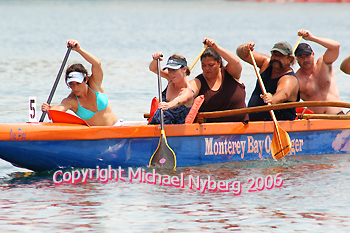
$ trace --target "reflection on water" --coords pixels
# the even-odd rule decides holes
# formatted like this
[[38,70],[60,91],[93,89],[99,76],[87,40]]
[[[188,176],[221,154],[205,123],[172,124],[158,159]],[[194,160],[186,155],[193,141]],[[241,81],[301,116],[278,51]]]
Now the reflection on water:
[[[185,188],[180,188],[136,182],[111,181],[104,184],[95,180],[89,180],[85,183],[55,185],[52,180],[52,174],[31,173],[16,172],[1,181],[1,207],[0,216],[2,229],[8,230],[15,229],[20,232],[24,229],[34,229],[40,231],[57,228],[65,230],[85,231],[89,230],[96,231],[113,230],[130,231],[211,231],[236,230],[253,231],[257,229],[268,232],[275,228],[285,232],[291,229],[312,229],[312,231],[350,227],[350,216],[347,209],[342,206],[348,201],[347,184],[349,180],[349,170],[347,164],[350,159],[349,155],[326,155],[322,156],[296,156],[276,162],[271,159],[248,162],[239,162],[179,168],[175,173],[164,173],[170,176],[185,176]],[[187,183],[189,175],[206,179],[210,176],[214,181],[240,181],[242,185],[242,194],[236,195],[232,192],[208,191],[204,193],[195,189],[190,189]],[[282,187],[253,192],[249,192],[249,178],[273,176],[282,173],[283,183]]]
[[[288,41],[293,45],[297,40],[297,31],[302,28],[311,30],[314,35],[335,39],[341,43],[340,56],[333,66],[342,102],[350,102],[348,77],[339,70],[340,62],[350,54],[349,27],[349,4],[268,3],[264,2],[255,3],[231,1],[125,1],[119,0],[107,1],[46,1],[30,0],[0,1],[0,80],[3,85],[0,89],[0,102],[1,122],[25,122],[28,118],[28,96],[37,96],[37,109],[47,99],[66,51],[65,41],[70,38],[79,40],[82,46],[100,59],[104,70],[104,86],[110,102],[118,117],[125,120],[143,120],[143,114],[149,110],[151,99],[157,95],[157,77],[147,69],[154,51],[162,51],[165,58],[175,53],[181,53],[191,63],[203,47],[201,42],[204,37],[213,38],[221,46],[233,52],[241,44],[248,41],[256,42],[256,50],[268,54],[273,44],[278,41]],[[271,159],[180,168],[169,176],[185,176],[185,188],[179,188],[135,182],[109,182],[104,184],[95,180],[85,183],[54,185],[51,174],[29,173],[6,162],[0,160],[0,232],[60,232],[64,231],[87,232],[215,232],[232,231],[255,232],[345,232],[350,228],[348,188],[350,174],[348,153],[338,155],[299,156],[288,157],[279,162]],[[187,184],[190,175],[205,180],[210,176],[214,181],[241,182],[241,194],[237,195],[232,191],[226,192],[190,189]],[[283,181],[282,187],[265,188],[261,191],[249,192],[253,180],[263,180],[281,174]],[[248,101],[256,82],[256,77],[253,67],[243,62],[242,80],[246,87]],[[68,95],[69,91],[61,79],[53,99],[55,104]],[[349,151],[342,141],[347,135],[345,131],[334,144],[334,148]],[[71,53],[67,64],[80,62],[89,67],[78,54]],[[325,52],[324,47],[311,43],[317,58]],[[192,70],[191,79],[201,72],[200,62]]]

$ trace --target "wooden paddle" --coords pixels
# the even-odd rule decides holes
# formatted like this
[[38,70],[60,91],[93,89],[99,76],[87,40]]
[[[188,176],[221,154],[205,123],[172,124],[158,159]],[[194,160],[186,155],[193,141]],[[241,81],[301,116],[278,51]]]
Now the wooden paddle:
[[292,54],[294,55],[294,53],[298,46],[302,38],[302,36],[299,36],[299,37],[295,45],[294,45]]
[[190,72],[191,71],[197,62],[204,52],[208,46],[209,45],[204,45],[203,49],[202,49],[191,65],[189,67]]
[[[48,98],[47,103],[50,104],[52,100],[54,94],[59,82],[61,76],[64,68],[66,64],[68,58],[72,48],[72,46],[69,46],[67,50],[66,54],[62,63],[59,71],[55,81]],[[43,112],[39,121],[39,122],[43,122],[43,121],[45,117],[47,112]]]
[[[165,135],[164,124],[163,110],[161,108],[160,111],[161,134],[158,146],[156,150],[152,156],[149,163],[149,166],[155,166],[160,168],[171,169],[176,169],[176,156],[174,152],[169,146]],[[160,62],[159,58],[157,59],[158,83],[159,100],[161,103],[162,99],[162,92],[160,68]]]
[[[271,105],[259,106],[247,108],[238,109],[221,111],[209,112],[202,112],[197,114],[196,118],[196,122],[202,123],[204,122],[206,118],[213,118],[231,116],[243,114],[267,111],[284,109],[300,107],[305,107],[326,106],[335,107],[350,108],[350,103],[341,102],[327,101],[303,101],[301,102],[295,102],[283,103]],[[321,119],[329,119],[329,117],[327,118],[325,117]]]
[[[270,110],[270,114],[272,118],[274,126],[274,131],[273,138],[271,144],[271,153],[273,158],[276,159],[281,159],[286,156],[289,152],[291,148],[291,144],[289,135],[288,134],[284,129],[280,127],[278,123],[273,110]],[[256,74],[257,75],[260,86],[264,95],[267,93],[263,82],[257,67],[252,51],[249,49],[250,56],[252,60]],[[272,103],[268,103],[269,106]]]
[[305,119],[320,119],[337,120],[348,120],[350,119],[350,115],[335,115],[319,114],[298,114],[298,118]]

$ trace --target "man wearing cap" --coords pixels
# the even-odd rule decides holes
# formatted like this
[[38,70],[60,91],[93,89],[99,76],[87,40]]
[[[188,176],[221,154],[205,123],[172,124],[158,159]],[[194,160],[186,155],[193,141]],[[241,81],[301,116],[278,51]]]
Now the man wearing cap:
[[[300,43],[295,52],[296,57],[300,68],[296,73],[300,84],[300,89],[301,99],[305,101],[340,101],[340,98],[332,66],[332,63],[338,58],[340,45],[339,43],[331,39],[313,36],[309,30],[298,30],[298,35],[303,37],[303,39],[317,43],[321,45],[327,49],[323,55],[316,60],[314,58],[314,53],[309,44],[304,43]],[[318,114],[344,114],[342,108],[334,107],[310,107],[311,110]]]
[[[260,69],[261,77],[267,92],[264,96],[262,92],[260,85],[258,81],[249,101],[248,107],[261,106],[265,105],[269,103],[273,105],[274,104],[299,101],[300,100],[299,89],[299,83],[295,74],[291,66],[294,63],[295,59],[292,53],[292,48],[288,42],[282,42],[276,43],[271,50],[271,56],[255,52],[254,50],[255,42],[247,42],[237,48],[237,55],[243,60],[253,65],[253,62],[249,54],[249,50],[253,51],[253,55],[257,65]],[[296,117],[296,112],[295,108],[290,108],[292,109],[274,110],[277,120],[294,120]],[[253,121],[268,120],[272,120],[269,112],[259,112],[257,113],[249,114],[249,120]]]

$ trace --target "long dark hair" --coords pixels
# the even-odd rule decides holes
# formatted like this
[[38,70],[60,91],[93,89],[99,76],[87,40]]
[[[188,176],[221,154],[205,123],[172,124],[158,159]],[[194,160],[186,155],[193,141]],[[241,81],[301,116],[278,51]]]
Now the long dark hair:
[[207,57],[211,57],[219,64],[221,60],[221,64],[220,67],[222,67],[223,66],[222,61],[222,59],[220,55],[213,49],[208,47],[204,52],[201,57],[201,62],[202,60],[202,59]]

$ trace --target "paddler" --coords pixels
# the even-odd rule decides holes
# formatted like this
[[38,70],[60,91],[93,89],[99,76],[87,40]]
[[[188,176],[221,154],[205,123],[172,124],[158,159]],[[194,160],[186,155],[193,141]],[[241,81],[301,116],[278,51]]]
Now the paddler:
[[[149,124],[160,124],[160,112],[159,108],[163,110],[165,124],[185,124],[185,119],[190,110],[194,100],[194,93],[190,86],[189,82],[187,78],[190,74],[190,71],[188,67],[186,58],[178,54],[174,54],[168,58],[166,66],[161,70],[161,77],[165,78],[168,82],[167,87],[163,90],[162,95],[162,102],[160,102],[158,108],[154,114]],[[153,59],[149,65],[149,69],[153,72],[157,73],[157,59],[162,60],[162,52],[155,52],[152,56]]]
[[[246,94],[245,86],[241,80],[241,76],[242,66],[239,59],[235,54],[220,46],[212,39],[208,38],[204,38],[203,43],[208,46],[200,58],[202,70],[203,72],[190,82],[196,96],[200,95],[204,95],[204,101],[198,112],[204,112],[219,111],[237,109],[246,108],[245,98]],[[248,122],[248,114],[242,114],[233,116],[212,118],[206,120],[206,122]],[[227,63],[225,66],[223,63],[223,58]]]
[[[326,48],[326,51],[316,61],[315,55],[310,45],[306,43],[300,43],[295,51],[295,55],[297,59],[300,69],[296,72],[300,85],[300,91],[301,99],[305,101],[331,101],[340,102],[340,98],[332,65],[335,62],[339,55],[340,44],[332,39],[319,37],[312,35],[310,31],[301,29],[298,33],[303,39],[314,42]],[[341,107],[334,107],[326,106],[324,107],[311,107],[309,108],[317,114],[322,114],[343,115],[344,113]]]
[[106,95],[102,84],[103,78],[103,72],[100,60],[93,55],[82,48],[77,40],[67,40],[67,47],[72,46],[72,50],[78,52],[85,60],[91,64],[91,76],[82,64],[73,64],[68,67],[66,71],[66,75],[65,79],[67,86],[71,89],[71,93],[67,97],[63,99],[60,105],[54,105],[52,106],[44,102],[42,106],[42,111],[47,111],[50,109],[64,111],[71,110],[78,116],[87,122],[90,126],[119,126],[121,123],[115,113],[114,113]]
[[[300,101],[299,82],[291,66],[294,62],[295,58],[292,53],[292,48],[290,44],[286,42],[282,42],[276,43],[270,51],[271,52],[271,56],[253,51],[255,44],[254,42],[248,42],[241,45],[237,49],[237,54],[241,59],[250,64],[254,64],[250,56],[249,50],[251,50],[255,59],[257,65],[260,69],[261,77],[267,93],[263,95],[260,85],[258,81],[249,101],[248,107],[263,106],[269,103],[272,104]],[[294,107],[289,109],[277,110],[274,111],[277,120],[294,120],[296,117],[296,111]],[[272,119],[270,114],[267,110],[266,112],[261,112],[249,114],[249,120],[254,121],[271,121]]]

